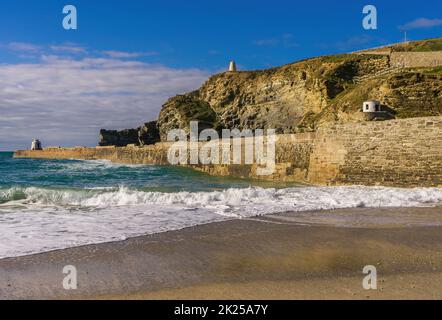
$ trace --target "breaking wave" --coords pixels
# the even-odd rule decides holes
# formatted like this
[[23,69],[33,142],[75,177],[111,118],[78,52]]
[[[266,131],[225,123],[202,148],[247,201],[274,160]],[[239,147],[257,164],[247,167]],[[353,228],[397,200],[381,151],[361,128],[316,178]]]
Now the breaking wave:
[[[150,166],[130,166],[114,164],[108,161],[48,160],[13,159],[11,154],[0,153],[0,258],[18,256],[84,245],[120,240],[132,237],[169,231],[209,223],[286,212],[297,212],[289,216],[303,223],[315,223],[324,221],[330,225],[335,225],[333,221],[355,221],[347,216],[331,218],[332,212],[319,210],[364,207],[370,208],[436,206],[442,203],[442,189],[435,188],[421,189],[404,189],[377,187],[316,187],[258,183],[252,181],[210,177],[185,168]],[[442,218],[432,216],[418,221],[431,224],[442,223]],[[268,216],[259,219],[266,220],[275,218]],[[415,216],[408,220],[415,223]],[[319,218],[318,214],[327,218]],[[382,224],[384,219],[378,219]]]
[[209,223],[289,211],[303,213],[303,221],[308,221],[309,211],[343,208],[370,207],[403,207],[436,206],[442,202],[442,189],[435,188],[421,189],[404,189],[375,187],[298,187],[282,189],[247,188],[233,188],[220,191],[202,192],[153,192],[128,187],[110,188],[57,189],[34,187],[0,189],[0,258],[18,256],[78,246],[126,239],[132,237],[169,231]]
[[112,207],[154,205],[205,208],[216,213],[235,213],[239,216],[246,216],[289,211],[303,211],[363,207],[377,208],[382,207],[412,207],[442,203],[442,188],[422,188],[408,189],[377,187],[300,187],[280,189],[248,188],[241,189],[233,188],[220,191],[204,192],[176,192],[172,193],[143,191],[122,186],[118,188],[63,189],[52,189],[35,187],[0,189],[0,201],[3,205],[20,204],[30,207],[37,206],[71,207],[95,209],[103,209]]

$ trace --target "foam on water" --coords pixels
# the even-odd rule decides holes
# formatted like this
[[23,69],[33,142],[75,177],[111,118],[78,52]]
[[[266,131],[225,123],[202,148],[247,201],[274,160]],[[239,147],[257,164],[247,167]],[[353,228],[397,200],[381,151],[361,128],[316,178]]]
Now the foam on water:
[[[48,160],[12,159],[12,153],[0,153],[0,258],[18,256],[81,245],[119,240],[140,235],[156,233],[225,220],[246,218],[290,211],[298,212],[302,223],[317,222],[319,218],[310,211],[343,208],[370,207],[402,207],[433,206],[442,202],[442,189],[410,189],[347,187],[326,188],[280,185],[276,188],[265,188],[269,184],[257,184],[250,181],[209,177],[185,168],[149,166],[130,166],[113,164],[108,161]],[[320,219],[327,222],[334,219]],[[346,220],[345,216],[338,220]]]
[[119,240],[140,235],[163,232],[213,222],[291,211],[302,212],[343,208],[361,208],[436,206],[442,203],[442,189],[436,188],[404,189],[377,187],[297,187],[280,189],[268,188],[230,188],[225,190],[205,192],[151,192],[129,187],[104,187],[75,189],[71,188],[62,189],[33,187],[0,188],[0,258],[23,255],[81,245]]

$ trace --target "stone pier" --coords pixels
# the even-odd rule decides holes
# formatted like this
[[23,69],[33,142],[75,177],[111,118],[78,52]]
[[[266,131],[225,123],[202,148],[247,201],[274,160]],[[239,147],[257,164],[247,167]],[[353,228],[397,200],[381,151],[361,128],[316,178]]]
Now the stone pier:
[[[257,166],[244,164],[234,165],[195,165],[190,167],[212,175],[292,182],[301,182],[318,185],[376,185],[406,187],[442,187],[442,116],[376,122],[364,122],[330,125],[315,132],[287,135],[278,135],[276,147],[276,167],[274,173],[268,176],[257,176]],[[37,151],[16,151],[14,157],[19,158],[66,159],[81,159],[85,160],[106,159],[117,163],[132,164],[168,165],[167,153],[172,143],[158,143],[154,145],[139,147],[54,148],[48,148]]]

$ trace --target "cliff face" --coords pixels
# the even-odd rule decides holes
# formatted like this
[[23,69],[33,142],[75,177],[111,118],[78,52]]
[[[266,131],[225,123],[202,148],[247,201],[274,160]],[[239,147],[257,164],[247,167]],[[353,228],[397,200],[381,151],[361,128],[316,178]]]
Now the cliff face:
[[227,72],[213,76],[197,91],[169,99],[161,110],[158,121],[161,138],[164,142],[169,130],[178,128],[188,130],[190,120],[198,120],[205,127],[235,129],[259,129],[274,128],[279,133],[294,133],[308,131],[313,131],[330,122],[345,122],[363,120],[362,103],[367,100],[375,99],[381,101],[384,110],[388,111],[400,118],[442,115],[442,73],[438,67],[424,68],[396,68],[392,66],[389,55],[366,53],[321,57],[262,71],[238,72]]
[[[362,101],[374,99],[382,102],[384,109],[390,110],[398,118],[422,117],[442,115],[442,75],[428,73],[424,70],[407,70],[400,73],[372,79],[362,83],[349,90],[344,92],[331,102],[329,110],[331,115],[336,119],[343,121],[357,120],[361,119],[361,114],[360,110]],[[331,116],[322,118],[322,120],[332,120]]]
[[172,98],[164,105],[158,121],[162,141],[170,129],[179,128],[187,129],[190,120],[199,120],[216,128],[242,129],[275,128],[280,133],[296,132],[312,124],[307,120],[318,115],[330,106],[332,100],[341,93],[351,88],[353,78],[369,73],[374,73],[388,66],[388,57],[365,55],[364,56],[352,55],[350,56],[336,56],[313,59],[268,70],[245,72],[227,72],[213,76],[198,90],[189,94]]
[[[442,63],[441,38],[415,42],[349,54],[315,58],[266,70],[222,73],[213,76],[198,90],[171,98],[163,105],[157,123],[135,129],[118,132],[114,131],[103,131],[100,145],[105,146],[110,145],[123,146],[129,144],[145,145],[167,140],[167,133],[173,129],[183,129],[188,133],[190,121],[198,121],[200,131],[207,128],[222,129],[276,129],[277,133],[289,133],[310,132],[330,123],[342,123],[367,120],[361,109],[363,101],[375,99],[381,102],[383,111],[389,111],[389,117],[393,115],[397,118],[436,116],[442,115]],[[401,58],[393,55],[406,54],[406,63],[400,63]]]
[[162,142],[163,141],[167,140],[167,133],[172,129],[185,129],[188,134],[189,131],[189,124],[191,120],[199,120],[199,130],[203,130],[206,128],[219,128],[219,117],[207,101],[200,99],[198,91],[184,95],[179,95],[168,100],[163,106],[158,119],[158,127]]

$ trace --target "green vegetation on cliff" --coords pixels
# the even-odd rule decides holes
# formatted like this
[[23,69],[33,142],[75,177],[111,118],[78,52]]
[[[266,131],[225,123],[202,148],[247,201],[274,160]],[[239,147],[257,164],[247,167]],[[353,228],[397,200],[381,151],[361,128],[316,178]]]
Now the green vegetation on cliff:
[[360,111],[362,101],[373,99],[381,101],[384,108],[391,111],[398,118],[421,117],[442,115],[442,79],[441,75],[437,75],[437,68],[432,68],[424,70],[415,69],[413,70],[405,70],[399,74],[388,75],[366,81],[342,93],[335,99],[331,101],[330,107],[339,114],[338,118],[345,119],[354,119]]
[[219,129],[218,121],[218,117],[216,113],[212,108],[209,103],[199,98],[199,92],[196,91],[186,95],[179,95],[170,99],[164,104],[158,120],[158,126],[162,140],[167,140],[167,132],[172,129],[179,128],[188,128],[190,121],[198,121],[200,130],[203,130],[207,128],[212,128]]
[[[442,52],[425,52],[442,50],[442,38],[438,38],[363,51],[358,53],[319,57],[265,70],[232,72],[224,72],[210,77],[202,87],[195,91],[171,98],[163,105],[155,128],[151,128],[143,134],[153,134],[158,129],[161,140],[165,140],[169,131],[173,129],[183,129],[189,132],[190,121],[198,120],[200,130],[207,128],[224,129],[276,129],[278,133],[290,133],[313,131],[330,122],[342,123],[365,120],[361,104],[367,100],[380,100],[383,109],[400,118],[442,115]],[[396,54],[406,50],[407,54]],[[414,64],[420,67],[410,68]]]
[[159,117],[158,124],[163,141],[168,130],[179,128],[188,129],[190,120],[199,120],[206,127],[240,129],[274,128],[280,133],[312,131],[329,122],[339,122],[358,121],[364,119],[361,107],[364,101],[373,99],[381,101],[383,109],[390,112],[399,118],[442,115],[442,80],[441,67],[405,68],[399,70],[391,64],[389,53],[383,54],[386,49],[417,51],[436,50],[441,45],[442,39],[433,39],[420,42],[411,42],[404,47],[401,45],[354,54],[344,54],[314,58],[266,70],[234,72],[226,72],[212,76],[199,90],[172,98],[164,105]]
[[393,46],[393,50],[395,51],[402,52],[423,52],[438,51],[442,51],[442,38],[434,38],[436,39],[431,39],[419,41],[414,41],[399,45]]

